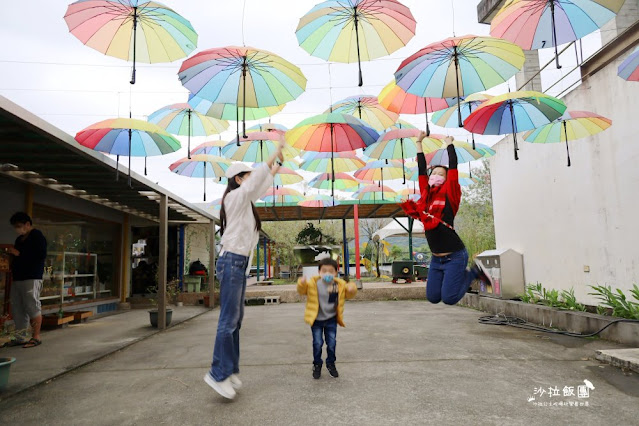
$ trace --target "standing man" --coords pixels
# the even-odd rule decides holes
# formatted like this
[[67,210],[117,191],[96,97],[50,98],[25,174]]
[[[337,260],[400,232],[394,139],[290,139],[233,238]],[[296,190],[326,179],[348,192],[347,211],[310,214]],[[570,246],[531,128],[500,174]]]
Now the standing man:
[[24,333],[27,329],[30,321],[32,329],[32,338],[26,342],[19,342],[25,348],[35,347],[41,344],[40,332],[42,321],[40,295],[46,255],[47,255],[47,242],[42,232],[34,228],[30,216],[23,212],[17,212],[10,219],[11,224],[19,235],[14,246],[7,251],[14,256],[12,266],[11,309],[17,331]]

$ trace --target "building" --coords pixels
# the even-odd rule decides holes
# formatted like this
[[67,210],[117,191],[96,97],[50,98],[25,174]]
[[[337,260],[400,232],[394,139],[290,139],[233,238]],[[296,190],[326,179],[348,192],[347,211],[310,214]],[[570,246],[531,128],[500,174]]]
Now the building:
[[[602,32],[603,47],[580,65],[580,83],[561,97],[570,110],[591,111],[612,119],[613,123],[610,129],[587,139],[570,142],[571,167],[567,167],[565,144],[531,144],[519,141],[520,161],[513,160],[513,138],[507,137],[495,145],[497,153],[490,161],[497,247],[503,249],[511,248],[523,254],[526,283],[540,282],[545,288],[563,290],[574,289],[577,298],[581,303],[600,304],[591,294],[591,285],[608,285],[622,290],[628,295],[633,283],[639,283],[639,246],[635,243],[639,232],[637,213],[639,209],[639,151],[636,100],[639,96],[639,83],[628,82],[617,76],[617,67],[639,43],[638,0],[627,0],[616,19],[607,24]],[[478,6],[479,20],[488,24],[500,6],[499,0],[484,0]],[[533,56],[533,63],[528,62],[524,69],[530,79],[530,70],[540,69]],[[527,90],[540,90],[526,85]]]

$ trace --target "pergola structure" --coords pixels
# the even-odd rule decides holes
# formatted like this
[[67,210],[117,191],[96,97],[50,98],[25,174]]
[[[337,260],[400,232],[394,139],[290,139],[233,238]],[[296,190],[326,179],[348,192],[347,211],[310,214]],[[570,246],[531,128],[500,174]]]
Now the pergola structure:
[[[215,242],[215,225],[218,221],[213,215],[169,192],[135,172],[131,172],[131,187],[126,179],[116,180],[116,161],[106,155],[87,149],[76,142],[73,137],[5,98],[0,96],[0,174],[27,183],[27,204],[33,200],[33,188],[38,186],[120,211],[124,214],[124,228],[122,245],[124,258],[129,259],[131,248],[129,234],[131,217],[141,218],[158,224],[160,237],[158,290],[159,328],[165,327],[168,232],[168,223],[208,223],[211,241]],[[128,292],[129,268],[126,260],[122,264],[120,301],[125,303]],[[214,300],[214,273],[209,273],[209,289],[212,303]],[[215,249],[210,251],[210,265],[215,265]],[[126,168],[119,166],[123,174],[128,173]]]

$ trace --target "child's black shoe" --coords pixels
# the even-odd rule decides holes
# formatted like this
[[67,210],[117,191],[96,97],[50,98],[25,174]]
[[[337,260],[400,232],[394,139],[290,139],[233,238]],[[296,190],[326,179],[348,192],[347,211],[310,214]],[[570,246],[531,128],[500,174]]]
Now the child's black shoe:
[[335,366],[335,364],[327,364],[326,366],[328,370],[330,375],[334,378],[340,377],[339,376],[338,372]]
[[319,379],[321,376],[321,371],[322,365],[320,364],[314,364],[313,367],[313,378],[315,379]]

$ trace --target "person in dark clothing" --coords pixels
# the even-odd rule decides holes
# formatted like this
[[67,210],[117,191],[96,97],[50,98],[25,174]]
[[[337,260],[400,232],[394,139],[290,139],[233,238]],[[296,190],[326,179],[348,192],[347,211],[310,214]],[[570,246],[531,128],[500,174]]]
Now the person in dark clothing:
[[443,302],[452,305],[458,303],[470,287],[472,281],[479,279],[490,285],[490,279],[479,263],[467,270],[468,254],[464,244],[454,228],[454,220],[461,202],[461,188],[458,180],[457,159],[452,137],[448,136],[445,140],[449,162],[448,167],[442,165],[434,166],[429,177],[427,170],[427,162],[423,152],[422,141],[426,136],[426,132],[421,132],[416,143],[418,153],[417,156],[420,191],[420,199],[416,202],[410,200],[402,204],[402,208],[410,216],[421,221],[424,226],[426,238],[433,255],[428,273],[426,293],[427,299],[433,303]]
[[42,321],[40,297],[45,261],[47,253],[47,242],[42,232],[33,227],[31,218],[26,213],[18,212],[11,217],[10,222],[19,235],[13,247],[6,250],[15,257],[12,262],[11,307],[16,329],[24,336],[30,322],[32,329],[32,338],[25,343],[17,339],[17,344],[23,344],[25,348],[35,347],[41,344],[40,332]]

